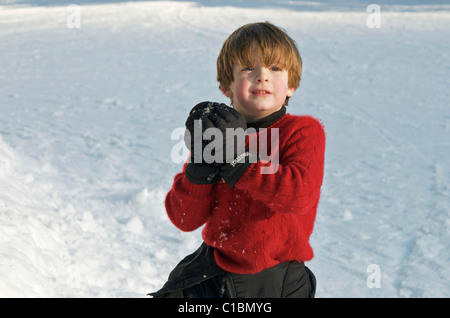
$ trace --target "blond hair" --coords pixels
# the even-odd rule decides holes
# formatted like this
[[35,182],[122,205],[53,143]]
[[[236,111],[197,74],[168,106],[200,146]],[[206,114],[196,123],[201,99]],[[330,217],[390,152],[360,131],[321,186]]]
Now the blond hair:
[[[252,66],[253,57],[257,56],[261,62],[265,67],[269,67],[275,64],[283,69],[288,70],[288,84],[289,88],[297,89],[299,85],[302,71],[302,60],[294,40],[290,38],[284,30],[268,22],[261,22],[247,24],[237,29],[228,37],[224,43],[217,59],[217,80],[219,83],[219,88],[223,90],[229,87],[234,80],[233,73],[233,69],[236,63],[247,66]],[[286,106],[289,97],[287,97],[285,103]]]

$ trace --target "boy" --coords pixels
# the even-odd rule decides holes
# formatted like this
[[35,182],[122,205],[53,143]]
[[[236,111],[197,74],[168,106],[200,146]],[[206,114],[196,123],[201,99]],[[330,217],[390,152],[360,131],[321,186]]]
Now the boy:
[[[303,262],[312,259],[313,252],[308,240],[312,231],[319,199],[324,166],[325,135],[322,125],[313,117],[286,115],[288,100],[299,86],[302,62],[294,41],[283,30],[266,22],[245,25],[233,32],[225,42],[217,60],[218,80],[222,93],[230,99],[232,108],[222,104],[206,102],[198,104],[192,109],[186,122],[186,145],[191,151],[191,159],[184,165],[183,172],[175,176],[173,186],[167,195],[165,204],[168,215],[173,224],[183,231],[192,231],[205,224],[202,234],[204,242],[198,250],[181,261],[171,273],[168,281],[160,291],[153,293],[153,297],[313,297],[315,293],[315,277]],[[223,140],[216,134],[213,142],[204,136],[210,127],[222,133]],[[247,131],[246,139],[230,133],[236,131]],[[271,157],[263,158],[264,146]],[[276,168],[263,170],[273,164],[277,160]]]

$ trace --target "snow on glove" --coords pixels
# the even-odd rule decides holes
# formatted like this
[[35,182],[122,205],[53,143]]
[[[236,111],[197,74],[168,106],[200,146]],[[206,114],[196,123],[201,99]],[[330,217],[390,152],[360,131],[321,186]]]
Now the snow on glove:
[[202,129],[201,121],[204,116],[210,112],[213,103],[209,102],[202,102],[193,107],[189,114],[185,124],[186,128],[184,137],[184,141],[186,146],[191,153],[191,162],[200,163],[202,162],[202,153],[205,145],[202,134],[203,134],[204,129]]

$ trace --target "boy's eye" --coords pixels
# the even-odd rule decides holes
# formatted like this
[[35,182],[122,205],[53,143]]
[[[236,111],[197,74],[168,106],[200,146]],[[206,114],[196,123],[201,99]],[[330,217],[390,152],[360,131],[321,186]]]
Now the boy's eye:
[[[276,71],[274,72],[281,71],[282,71],[282,68],[277,66],[273,66],[269,68],[272,71]],[[252,71],[256,69],[252,67],[251,67],[243,67],[242,70],[243,72]]]

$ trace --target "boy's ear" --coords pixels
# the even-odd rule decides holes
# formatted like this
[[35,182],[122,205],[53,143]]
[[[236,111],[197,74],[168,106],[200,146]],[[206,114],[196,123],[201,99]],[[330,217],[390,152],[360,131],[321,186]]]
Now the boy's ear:
[[228,87],[220,86],[220,88],[222,92],[226,97],[230,98],[234,95],[233,94],[230,88]]
[[286,96],[288,97],[292,97],[292,96],[296,90],[296,88],[289,88],[287,91]]

